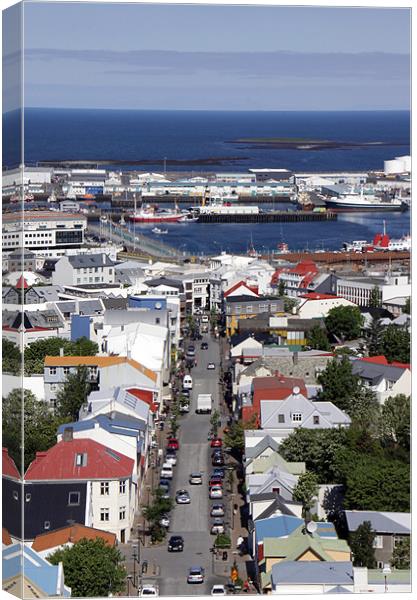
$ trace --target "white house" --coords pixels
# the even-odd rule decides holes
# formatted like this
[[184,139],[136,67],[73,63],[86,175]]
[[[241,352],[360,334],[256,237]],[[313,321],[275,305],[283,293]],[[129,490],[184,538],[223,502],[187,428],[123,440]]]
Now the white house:
[[92,284],[97,285],[110,284],[114,284],[115,280],[115,263],[110,259],[108,255],[103,253],[97,254],[83,254],[63,256],[55,263],[55,269],[52,274],[52,281],[54,285],[84,285]]
[[380,403],[383,404],[388,397],[403,394],[407,396],[411,396],[411,374],[410,365],[406,365],[399,363],[388,364],[386,358],[381,356],[371,358],[359,359],[352,361],[352,370],[353,374],[358,376],[365,387],[368,387],[374,391]]
[[344,298],[328,294],[323,294],[312,292],[301,296],[297,311],[300,318],[312,319],[315,318],[325,318],[331,309],[342,306],[354,307],[356,305],[352,302]]

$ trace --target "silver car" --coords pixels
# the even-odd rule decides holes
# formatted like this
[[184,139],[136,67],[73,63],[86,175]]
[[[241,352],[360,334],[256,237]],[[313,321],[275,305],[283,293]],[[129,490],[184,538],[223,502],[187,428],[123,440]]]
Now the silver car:
[[210,516],[215,517],[223,517],[225,514],[224,505],[220,503],[218,504],[213,504],[211,509]]
[[222,518],[215,518],[213,521],[210,532],[215,535],[219,534],[223,534],[225,530],[224,523]]
[[191,501],[189,494],[187,490],[178,490],[176,493],[176,503],[179,504],[189,504]]

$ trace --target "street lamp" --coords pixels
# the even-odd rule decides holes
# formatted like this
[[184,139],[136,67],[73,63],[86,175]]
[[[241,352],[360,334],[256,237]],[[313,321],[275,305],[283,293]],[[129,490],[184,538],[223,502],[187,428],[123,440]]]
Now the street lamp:
[[388,587],[387,578],[391,573],[391,569],[389,565],[390,564],[385,564],[383,568],[382,572],[384,576],[384,591],[385,593],[388,592]]
[[127,595],[130,596],[130,585],[132,581],[132,575],[128,574],[130,575],[127,575]]

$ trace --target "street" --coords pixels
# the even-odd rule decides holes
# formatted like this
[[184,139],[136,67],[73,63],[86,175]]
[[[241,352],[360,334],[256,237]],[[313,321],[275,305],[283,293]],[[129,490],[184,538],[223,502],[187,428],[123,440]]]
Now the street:
[[[211,449],[207,437],[210,427],[210,415],[195,414],[198,393],[212,393],[214,411],[219,408],[219,369],[220,355],[218,342],[207,335],[199,342],[193,342],[196,348],[197,366],[191,370],[193,381],[192,400],[189,413],[181,417],[181,424],[178,435],[180,447],[172,485],[172,497],[178,489],[187,489],[191,498],[191,503],[187,505],[175,505],[171,515],[171,524],[167,538],[172,535],[181,535],[184,539],[184,552],[170,554],[167,550],[167,541],[160,545],[142,549],[142,559],[160,566],[158,581],[161,595],[179,596],[184,595],[208,595],[214,583],[226,583],[226,578],[213,575],[213,557],[211,551],[215,536],[210,534],[210,505],[216,502],[208,499],[208,479],[212,470],[211,459]],[[187,584],[188,569],[192,566],[202,566],[205,570],[205,582],[201,584]],[[190,485],[188,480],[191,473],[197,471],[203,472],[203,485]],[[208,341],[208,350],[200,350],[201,341]],[[207,370],[208,362],[215,362],[216,370]]]

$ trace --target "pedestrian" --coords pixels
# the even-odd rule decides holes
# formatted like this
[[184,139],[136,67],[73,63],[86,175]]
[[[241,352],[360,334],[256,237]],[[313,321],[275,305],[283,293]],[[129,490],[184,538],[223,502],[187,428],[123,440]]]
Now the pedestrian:
[[194,362],[194,366],[197,367],[197,361],[195,358]]

